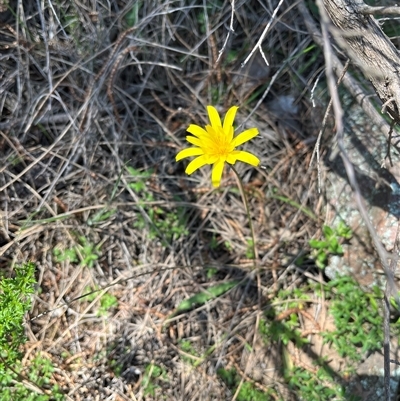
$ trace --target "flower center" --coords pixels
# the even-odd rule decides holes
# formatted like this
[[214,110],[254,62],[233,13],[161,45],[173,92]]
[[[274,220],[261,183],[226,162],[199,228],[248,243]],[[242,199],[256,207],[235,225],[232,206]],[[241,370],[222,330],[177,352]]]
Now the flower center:
[[232,150],[231,143],[227,134],[221,126],[217,129],[213,129],[212,142],[212,146],[210,146],[209,153],[215,156],[226,158]]

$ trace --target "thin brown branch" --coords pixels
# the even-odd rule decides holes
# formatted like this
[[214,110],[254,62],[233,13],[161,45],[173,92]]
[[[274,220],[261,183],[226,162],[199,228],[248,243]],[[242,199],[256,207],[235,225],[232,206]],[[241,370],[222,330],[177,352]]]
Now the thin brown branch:
[[371,6],[364,4],[359,6],[359,12],[365,15],[400,15],[400,7],[396,6]]

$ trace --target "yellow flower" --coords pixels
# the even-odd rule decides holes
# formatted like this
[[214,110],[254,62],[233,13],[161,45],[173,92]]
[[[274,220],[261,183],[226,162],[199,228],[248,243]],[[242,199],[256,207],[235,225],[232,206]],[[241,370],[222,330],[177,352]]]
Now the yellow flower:
[[188,164],[185,172],[189,175],[201,167],[207,164],[213,165],[212,172],[212,183],[214,187],[219,187],[225,162],[233,165],[238,160],[249,164],[253,166],[257,166],[261,162],[256,156],[248,152],[239,150],[235,150],[236,147],[248,141],[258,135],[258,128],[252,128],[245,131],[234,137],[234,132],[233,123],[238,107],[234,106],[229,109],[225,117],[223,126],[217,110],[212,106],[207,106],[208,115],[211,125],[206,125],[204,129],[197,125],[191,124],[186,131],[193,135],[186,136],[186,140],[190,143],[196,146],[185,149],[179,152],[176,156],[176,162],[187,157],[198,156]]

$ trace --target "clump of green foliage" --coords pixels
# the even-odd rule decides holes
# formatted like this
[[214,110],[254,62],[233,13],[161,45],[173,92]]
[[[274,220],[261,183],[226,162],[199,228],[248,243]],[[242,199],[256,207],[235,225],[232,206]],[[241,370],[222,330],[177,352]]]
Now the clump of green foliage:
[[[118,305],[118,300],[114,295],[106,293],[104,293],[100,298],[100,306],[96,313],[97,313],[98,316],[106,316],[108,313],[112,308],[116,308]],[[87,301],[91,302],[95,300],[98,294],[99,288],[97,287],[93,288],[91,287],[87,287],[84,292],[87,293],[91,293],[85,297]]]
[[289,386],[301,400],[319,400],[323,401],[336,400],[349,400],[349,398],[345,398],[345,391],[344,386],[334,383],[332,373],[321,367],[316,374],[299,367],[295,367],[286,376],[286,380]]
[[[300,324],[297,313],[290,314],[287,319],[277,321],[275,318],[277,311],[274,307],[266,311],[265,318],[260,319],[259,331],[266,343],[281,341],[286,346],[290,341],[294,342],[296,346],[300,347],[307,343],[307,339],[301,337],[300,329]],[[278,303],[282,304],[282,301],[288,301],[284,304],[287,309],[298,308],[302,308],[310,297],[307,294],[307,288],[298,288],[293,290],[280,290],[275,299]]]
[[341,221],[336,228],[332,228],[328,226],[324,225],[322,230],[324,238],[322,240],[312,239],[308,242],[313,251],[311,255],[315,261],[316,265],[323,270],[327,266],[329,257],[331,255],[343,255],[343,249],[340,241],[351,239],[352,235],[352,230]]
[[[326,342],[332,344],[340,356],[347,358],[346,372],[354,370],[354,363],[358,362],[368,353],[382,348],[383,334],[383,320],[381,306],[382,292],[377,286],[370,291],[364,290],[351,276],[341,276],[324,285],[308,284],[292,290],[280,290],[272,302],[272,307],[265,312],[265,316],[260,320],[259,331],[266,343],[281,343],[283,347],[283,361],[287,361],[285,353],[286,345],[290,342],[300,349],[308,341],[301,336],[299,319],[295,309],[301,310],[310,298],[308,293],[312,292],[317,293],[323,291],[325,300],[329,303],[329,312],[334,319],[335,327],[333,331],[320,332]],[[344,387],[338,383],[337,374],[330,370],[324,359],[314,361],[318,369],[316,374],[298,367],[293,367],[289,359],[285,364],[284,375],[287,383],[300,398],[306,400],[316,399],[321,400],[329,400],[333,399],[342,400],[356,399],[350,394],[344,394]],[[276,316],[283,311],[293,309],[295,311],[283,319],[276,320]]]
[[347,357],[356,362],[360,360],[366,352],[370,352],[381,349],[383,340],[383,318],[381,309],[378,305],[382,299],[382,292],[376,285],[371,292],[366,292],[360,286],[352,277],[347,276],[343,276],[329,282],[325,287],[326,293],[331,300],[330,312],[334,319],[336,330],[329,332],[323,334],[325,341],[333,344],[341,357]]
[[11,278],[2,278],[0,282],[0,353],[1,357],[0,372],[4,373],[5,364],[9,363],[11,367],[20,356],[19,348],[25,342],[23,323],[24,316],[31,306],[30,296],[33,294],[35,281],[34,274],[35,267],[33,263],[26,263],[25,265],[15,267],[15,277]]
[[[180,349],[188,355],[181,355],[181,359],[186,362],[190,364],[193,364],[194,360],[199,356],[193,345],[190,341],[186,339],[182,339],[180,342]],[[194,358],[189,357],[194,355]]]
[[151,395],[153,398],[156,394],[156,390],[160,387],[157,383],[159,381],[168,381],[168,378],[166,370],[164,368],[153,363],[150,363],[145,369],[142,380],[142,386],[144,391],[144,395]]
[[68,260],[72,263],[77,263],[81,259],[80,265],[92,268],[94,264],[98,259],[100,254],[100,245],[95,245],[83,236],[79,236],[77,245],[65,250],[62,250],[58,248],[54,248],[53,252],[56,262],[62,262]]
[[[23,368],[21,362],[22,356],[21,347],[26,341],[23,324],[24,316],[29,310],[31,306],[31,299],[36,281],[34,276],[35,266],[29,262],[15,268],[15,276],[11,278],[0,278],[0,392],[2,401],[48,401],[52,400],[59,401],[63,400],[63,395],[57,386],[48,386],[54,369],[50,361],[40,355],[36,356],[28,367]],[[23,383],[23,379],[31,384],[36,391],[26,387]]]
[[[269,393],[260,390],[255,387],[253,383],[249,382],[244,382],[241,387],[237,396],[236,400],[241,401],[267,401],[276,400],[276,394],[272,395],[273,390],[271,389]],[[227,386],[232,392],[236,392],[237,389],[241,381],[241,378],[235,369],[226,369],[220,368],[217,372],[218,376],[224,381]]]

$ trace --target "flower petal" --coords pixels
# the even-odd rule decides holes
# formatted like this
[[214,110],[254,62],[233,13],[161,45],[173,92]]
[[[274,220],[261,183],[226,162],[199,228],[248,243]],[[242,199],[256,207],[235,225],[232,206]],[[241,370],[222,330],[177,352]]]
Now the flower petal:
[[215,107],[209,105],[207,108],[208,113],[210,122],[211,122],[211,126],[215,129],[222,126],[219,114]]
[[186,174],[190,175],[195,171],[203,166],[207,164],[209,164],[206,155],[201,155],[189,163],[185,171],[187,173]]
[[178,161],[184,158],[195,156],[203,155],[204,153],[202,149],[200,148],[196,148],[192,147],[180,151],[176,156],[176,161]]
[[207,164],[213,164],[217,162],[220,158],[220,156],[218,155],[205,155],[207,158]]
[[202,142],[202,140],[194,136],[186,136],[186,140],[190,143],[196,146],[201,147],[202,145],[203,140]]
[[236,158],[235,153],[239,152],[240,151],[235,151],[230,153],[229,153],[226,159],[226,162],[232,165],[237,161],[237,156]]
[[207,136],[209,135],[205,129],[197,125],[194,124],[190,124],[186,131],[194,135],[199,138],[205,135]]
[[232,106],[228,111],[226,114],[225,119],[224,117],[223,129],[225,132],[229,132],[229,130],[233,125],[233,124],[238,108],[237,106]]
[[215,138],[216,136],[216,130],[210,125],[206,125],[205,128],[207,132],[208,136],[208,138]]
[[234,146],[236,147],[250,140],[256,136],[257,136],[259,132],[257,128],[251,128],[241,133],[236,137],[233,140]]
[[224,130],[225,136],[226,134],[226,139],[230,144],[232,149],[236,148],[234,147],[236,146],[232,145],[234,133],[234,129],[232,125],[231,127],[228,127],[227,130]]
[[224,161],[220,160],[219,160],[215,163],[214,163],[212,171],[212,185],[215,187],[219,187],[223,171],[224,165]]
[[247,163],[253,166],[258,166],[260,163],[260,159],[251,153],[246,151],[234,151],[236,152],[232,152],[232,154],[236,159],[237,160]]

